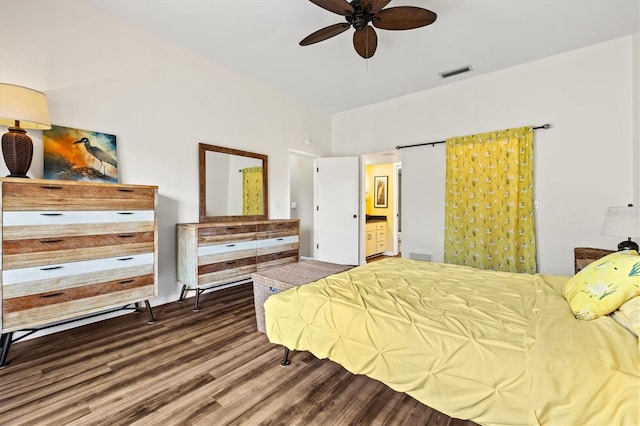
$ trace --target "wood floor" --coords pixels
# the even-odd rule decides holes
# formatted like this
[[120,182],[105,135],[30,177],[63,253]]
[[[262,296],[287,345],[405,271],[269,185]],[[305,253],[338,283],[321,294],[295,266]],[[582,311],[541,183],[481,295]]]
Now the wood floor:
[[291,354],[292,365],[285,368],[279,366],[282,349],[269,343],[265,335],[256,330],[252,286],[248,284],[201,295],[201,311],[192,313],[192,299],[156,307],[153,311],[159,322],[147,326],[147,313],[131,314],[13,344],[9,355],[9,365],[0,370],[0,424],[5,425],[216,425],[340,425],[344,424],[409,425],[471,425],[475,423],[452,419],[367,377],[353,375],[331,361],[317,359],[305,351]]

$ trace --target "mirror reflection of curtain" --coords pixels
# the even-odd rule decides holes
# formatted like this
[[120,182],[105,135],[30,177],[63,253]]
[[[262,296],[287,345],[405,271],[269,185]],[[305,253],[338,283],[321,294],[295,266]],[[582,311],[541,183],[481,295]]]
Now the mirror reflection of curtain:
[[252,167],[243,169],[242,168],[243,189],[243,215],[263,215],[263,194],[262,167]]
[[445,248],[444,262],[498,271],[536,273],[536,251],[533,206],[533,131],[531,127],[519,128],[448,139],[446,143]]

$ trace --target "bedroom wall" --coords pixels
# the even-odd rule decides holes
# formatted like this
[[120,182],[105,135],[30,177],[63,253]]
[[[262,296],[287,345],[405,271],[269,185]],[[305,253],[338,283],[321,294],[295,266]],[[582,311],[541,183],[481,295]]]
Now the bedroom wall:
[[[272,218],[288,218],[288,149],[302,149],[317,155],[330,156],[331,121],[329,115],[151,36],[77,0],[1,0],[0,5],[0,81],[27,86],[47,93],[51,119],[54,124],[116,134],[120,179],[123,183],[159,185],[159,277],[160,297],[151,304],[177,299],[178,291],[175,275],[175,223],[198,221],[198,143],[202,142],[256,152],[269,155],[269,213]],[[31,177],[42,177],[42,132],[28,131],[34,141],[34,159],[30,172]],[[303,144],[308,137],[314,140],[312,148]],[[2,161],[0,172],[3,177],[8,172]]]
[[[637,193],[638,142],[633,130],[640,119],[633,99],[638,90],[633,70],[638,71],[638,55],[634,53],[634,37],[629,36],[481,76],[468,78],[441,87],[335,115],[333,119],[333,137],[334,155],[355,155],[393,150],[396,145],[442,140],[451,137],[526,125],[553,124],[550,130],[535,130],[535,196],[539,204],[536,214],[539,271],[550,274],[573,274],[573,247],[580,246],[614,248],[623,238],[599,235],[608,206],[631,203]],[[445,158],[444,144],[433,147],[410,148],[402,151],[403,183],[403,257],[413,252],[431,254],[436,262],[443,260],[444,186]]]

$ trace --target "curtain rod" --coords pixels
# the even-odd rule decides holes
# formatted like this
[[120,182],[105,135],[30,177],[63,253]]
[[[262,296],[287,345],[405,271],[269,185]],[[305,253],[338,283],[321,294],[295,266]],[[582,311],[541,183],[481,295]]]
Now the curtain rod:
[[[413,147],[423,146],[427,146],[429,145],[434,146],[438,144],[443,144],[447,142],[445,141],[438,141],[434,142],[428,142],[415,144],[407,145],[400,145],[395,147],[396,150]],[[533,127],[532,128],[533,130],[538,129],[549,129],[552,125],[548,123],[545,124]]]

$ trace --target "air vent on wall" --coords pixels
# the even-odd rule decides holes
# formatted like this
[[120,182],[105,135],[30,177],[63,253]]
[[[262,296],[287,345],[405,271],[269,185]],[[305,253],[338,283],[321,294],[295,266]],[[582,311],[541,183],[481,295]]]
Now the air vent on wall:
[[439,73],[440,77],[444,79],[444,78],[448,78],[457,75],[468,72],[473,70],[473,68],[470,65],[456,69],[443,72]]

